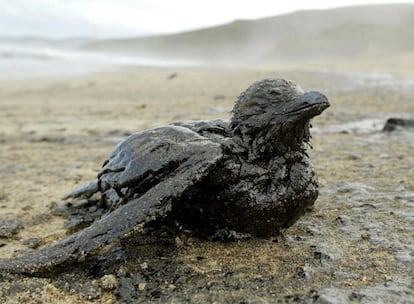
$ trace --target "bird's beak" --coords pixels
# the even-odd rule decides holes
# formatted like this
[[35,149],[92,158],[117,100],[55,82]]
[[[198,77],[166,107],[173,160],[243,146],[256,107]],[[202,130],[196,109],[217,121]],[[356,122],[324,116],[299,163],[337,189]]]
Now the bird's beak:
[[294,100],[289,103],[289,107],[286,112],[287,116],[292,116],[296,118],[303,119],[310,119],[315,116],[320,115],[324,110],[330,106],[330,104],[326,96],[316,91],[309,91],[300,96],[296,97]]

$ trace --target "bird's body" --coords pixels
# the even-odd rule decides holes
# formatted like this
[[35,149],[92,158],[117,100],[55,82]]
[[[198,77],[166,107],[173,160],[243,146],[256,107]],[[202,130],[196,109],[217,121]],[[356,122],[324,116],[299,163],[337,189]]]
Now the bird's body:
[[51,246],[8,262],[0,260],[0,270],[27,272],[34,272],[66,262],[76,260],[79,256],[122,236],[138,225],[168,217],[191,229],[213,233],[218,230],[229,230],[256,235],[269,235],[289,226],[310,206],[314,203],[318,195],[317,177],[306,152],[309,139],[309,120],[320,113],[329,106],[326,97],[317,92],[303,92],[295,83],[281,79],[269,79],[255,83],[242,93],[236,103],[231,120],[200,121],[174,124],[133,134],[115,147],[99,173],[98,178],[67,195],[65,199],[89,198],[95,194],[100,194],[102,205],[108,212],[90,226]]
[[221,229],[257,235],[269,235],[289,226],[304,212],[305,208],[311,206],[317,198],[318,192],[316,174],[304,150],[287,152],[282,155],[275,155],[269,158],[260,158],[253,157],[242,148],[235,146],[229,131],[229,122],[221,121],[199,122],[180,124],[222,145],[223,155],[208,175],[182,195],[179,201],[173,204],[172,217],[191,229],[203,230],[212,233]]

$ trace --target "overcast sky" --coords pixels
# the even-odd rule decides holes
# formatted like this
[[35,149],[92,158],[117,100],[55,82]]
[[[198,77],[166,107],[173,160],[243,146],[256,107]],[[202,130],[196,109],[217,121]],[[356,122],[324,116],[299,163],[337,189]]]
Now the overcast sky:
[[240,1],[236,0],[98,0],[0,0],[0,36],[10,36],[33,35],[53,38],[88,37],[104,38],[118,36],[132,36],[176,32],[225,23],[238,19],[251,19],[282,14],[303,9],[320,9],[361,4],[414,2],[401,0],[394,1],[366,0],[290,0],[283,1],[267,0]]

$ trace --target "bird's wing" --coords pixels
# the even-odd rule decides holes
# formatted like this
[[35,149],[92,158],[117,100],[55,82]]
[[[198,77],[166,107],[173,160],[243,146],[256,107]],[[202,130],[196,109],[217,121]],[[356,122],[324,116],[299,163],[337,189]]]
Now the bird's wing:
[[118,183],[119,189],[152,174],[153,178],[157,180],[147,191],[93,223],[92,225],[51,246],[11,259],[0,259],[0,271],[20,273],[38,273],[52,269],[58,265],[75,261],[93,250],[121,237],[132,230],[138,225],[166,215],[171,208],[172,202],[180,197],[183,192],[208,174],[222,157],[222,151],[221,146],[185,128],[176,126],[169,126],[134,134],[118,145],[111,154],[100,175],[101,183],[108,185]]
[[229,120],[218,119],[214,120],[197,120],[182,122],[176,122],[171,125],[184,127],[189,129],[204,137],[216,142],[226,145],[226,143],[230,141],[231,136],[231,132],[229,126]]
[[220,135],[227,138],[230,137],[229,120],[219,119],[213,120],[196,120],[181,122],[176,122],[171,125],[177,126],[181,126],[189,129],[199,134],[200,135],[209,137],[209,135]]
[[98,182],[99,181],[95,179],[95,180],[90,181],[73,190],[62,198],[64,200],[68,199],[81,197],[84,198],[89,198],[93,195],[99,191]]
[[[181,160],[175,157],[182,155],[180,150],[179,143],[195,140],[193,132],[204,137],[219,143],[223,143],[229,138],[230,134],[228,128],[229,121],[218,119],[207,121],[193,121],[173,123],[172,125],[164,127],[152,129],[136,133],[130,136],[123,141],[113,150],[98,176],[99,180],[94,180],[80,186],[64,196],[63,199],[71,199],[79,197],[88,198],[97,192],[112,189],[112,198],[108,194],[107,199],[113,202],[119,199],[127,193],[122,193],[122,188],[129,189],[129,192],[138,195],[144,192],[173,170]],[[170,151],[172,146],[180,151]],[[184,150],[182,156],[185,157],[185,152]]]

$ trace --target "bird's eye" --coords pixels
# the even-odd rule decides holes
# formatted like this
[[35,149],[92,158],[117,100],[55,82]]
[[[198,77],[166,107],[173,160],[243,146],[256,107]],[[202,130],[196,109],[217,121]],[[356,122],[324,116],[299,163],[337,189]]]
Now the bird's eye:
[[281,94],[281,92],[277,89],[270,89],[270,94],[276,96],[282,95]]

